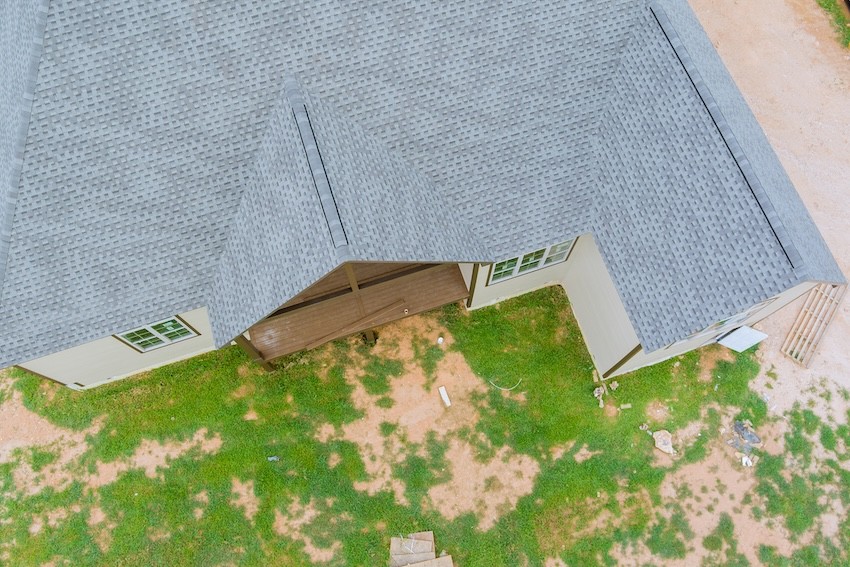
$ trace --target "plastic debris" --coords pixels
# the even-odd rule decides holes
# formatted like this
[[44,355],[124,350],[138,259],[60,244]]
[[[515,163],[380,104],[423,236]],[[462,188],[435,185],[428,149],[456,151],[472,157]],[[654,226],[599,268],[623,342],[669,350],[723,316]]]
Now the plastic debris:
[[280,461],[280,457],[278,456],[271,456],[267,457],[267,459],[269,462],[276,462]]
[[451,402],[450,400],[446,389],[445,386],[440,386],[438,390],[441,397],[446,407],[450,407],[451,406]]

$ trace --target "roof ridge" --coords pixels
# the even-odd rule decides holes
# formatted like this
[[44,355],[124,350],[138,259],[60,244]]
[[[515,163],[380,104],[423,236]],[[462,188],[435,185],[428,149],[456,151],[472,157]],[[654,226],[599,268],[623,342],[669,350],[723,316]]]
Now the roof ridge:
[[20,186],[35,94],[43,52],[45,34],[51,0],[40,0],[35,26],[32,51],[24,90],[21,94],[19,113],[21,121],[13,147],[12,166],[7,179],[7,191],[4,197],[5,203],[5,215],[0,220],[0,299],[4,287],[9,251],[14,230],[14,218]]
[[294,77],[289,76],[284,79],[284,91],[293,113],[310,170],[314,185],[317,192],[334,246],[338,249],[348,247],[349,241],[326,169],[307,107],[306,101],[299,84]]
[[780,246],[794,271],[803,267],[804,261],[751,164],[708,86],[705,82],[664,9],[657,0],[650,0],[649,9],[689,78],[721,136],[744,179]]

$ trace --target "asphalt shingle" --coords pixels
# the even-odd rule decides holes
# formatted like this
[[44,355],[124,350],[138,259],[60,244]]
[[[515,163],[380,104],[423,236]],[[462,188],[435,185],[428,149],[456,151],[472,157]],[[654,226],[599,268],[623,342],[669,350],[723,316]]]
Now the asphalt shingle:
[[[759,128],[683,0],[660,0],[651,6],[667,15],[695,69],[690,77],[647,3],[471,0],[460,5],[434,1],[331,1],[222,3],[52,0],[43,37],[43,49],[26,140],[5,277],[0,292],[0,366],[21,362],[202,305],[209,306],[217,344],[222,344],[347,259],[382,261],[492,261],[593,231],[644,346],[660,346],[804,278],[841,279],[840,273]],[[286,76],[297,79],[330,192],[346,242],[336,247],[285,85]],[[790,241],[807,263],[794,271],[741,170],[742,155]],[[28,47],[0,70],[17,81],[0,99],[4,116],[15,114]],[[20,28],[3,29],[3,42],[32,32],[35,11],[20,15]],[[727,118],[728,140],[719,131],[706,104]],[[0,160],[9,158],[11,125],[2,135]],[[726,143],[734,138],[741,150],[737,162]],[[705,85],[702,94],[693,85],[696,70]]]

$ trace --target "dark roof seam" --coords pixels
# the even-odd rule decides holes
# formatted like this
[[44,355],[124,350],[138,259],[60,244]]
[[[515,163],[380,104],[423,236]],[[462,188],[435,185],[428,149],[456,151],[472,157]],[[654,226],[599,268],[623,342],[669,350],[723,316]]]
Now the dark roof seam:
[[15,150],[12,169],[7,180],[8,186],[8,193],[6,197],[6,213],[4,218],[0,219],[0,299],[4,287],[10,247],[14,230],[14,218],[17,207],[17,200],[20,188],[26,149],[40,67],[43,54],[44,40],[51,0],[42,0],[38,8],[39,20],[36,26],[33,51],[26,85],[22,95],[23,103],[20,110],[23,119],[16,138]]
[[750,162],[702,77],[662,6],[655,0],[650,3],[650,10],[676,56],[689,78],[744,179],[789,263],[793,269],[803,268],[803,260],[762,185]]

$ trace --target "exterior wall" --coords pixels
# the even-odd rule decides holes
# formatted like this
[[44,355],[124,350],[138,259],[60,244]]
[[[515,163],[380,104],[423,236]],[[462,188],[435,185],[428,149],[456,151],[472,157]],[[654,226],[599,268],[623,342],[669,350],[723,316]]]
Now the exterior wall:
[[464,281],[467,287],[467,289],[471,289],[472,278],[474,273],[474,268],[475,264],[471,263],[459,263],[458,266]]
[[586,235],[579,238],[567,262],[563,283],[589,352],[598,371],[603,375],[639,346],[639,340],[631,324],[624,306],[605,266],[604,261],[592,236]]
[[566,261],[489,285],[487,283],[492,265],[486,264],[480,265],[474,286],[470,288],[472,299],[469,309],[475,309],[483,307],[545,287],[553,285],[562,285],[563,278],[570,260]]
[[685,342],[679,343],[667,348],[648,353],[640,351],[612,376],[616,376],[663,361],[716,341],[718,338],[736,328],[746,325],[750,326],[774,313],[809,291],[818,284],[814,282],[804,282],[776,296],[774,300],[741,322],[716,329],[708,334],[703,334]]
[[[113,336],[103,338],[19,365],[20,367],[67,385],[75,390],[94,386],[194,356],[214,349],[212,334],[206,307],[179,314],[199,335],[199,336],[144,353],[139,352]],[[140,326],[148,322],[139,322]]]

